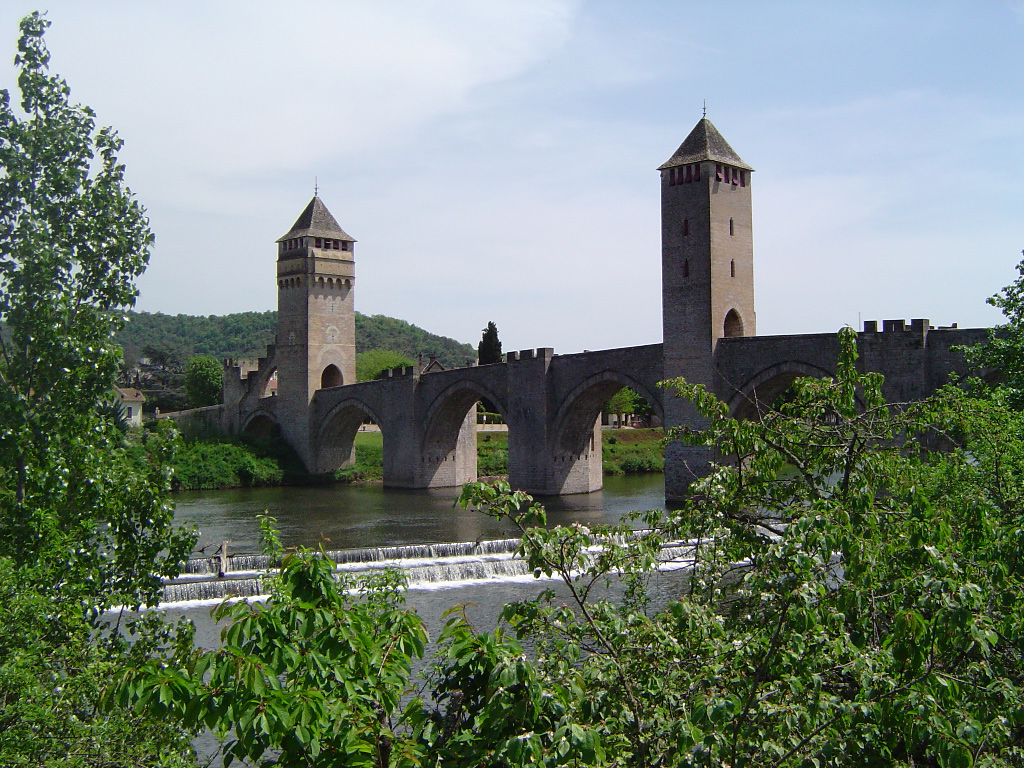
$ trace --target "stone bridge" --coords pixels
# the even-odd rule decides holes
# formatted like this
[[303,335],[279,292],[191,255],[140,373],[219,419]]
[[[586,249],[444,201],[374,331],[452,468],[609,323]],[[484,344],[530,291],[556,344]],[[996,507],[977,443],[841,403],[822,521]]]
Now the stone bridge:
[[[680,376],[711,388],[740,418],[756,418],[799,376],[833,376],[839,345],[835,333],[763,337],[756,334],[751,194],[753,169],[743,162],[707,118],[701,120],[669,160],[660,167],[662,242],[662,344],[562,355],[547,347],[514,353],[498,364],[428,372],[409,367],[372,382],[355,383],[355,242],[316,196],[277,244],[278,338],[255,368],[227,365],[220,427],[228,432],[282,433],[312,472],[329,472],[352,461],[354,436],[367,419],[377,423],[383,435],[384,484],[406,488],[457,486],[476,477],[476,401],[486,399],[501,413],[509,431],[509,482],[516,487],[540,495],[585,493],[602,487],[600,410],[613,394],[626,385],[645,397],[665,426],[704,426],[691,405],[657,387],[659,381]],[[927,320],[866,323],[859,337],[859,367],[885,375],[884,395],[895,402],[922,399],[951,378],[967,373],[956,347],[983,340],[986,330],[934,329]],[[665,453],[666,497],[682,497],[691,481],[707,471],[712,455],[706,450],[670,442]],[[177,416],[179,421],[200,421],[200,414]]]
[[[429,488],[457,486],[477,478],[476,401],[488,399],[502,416],[508,428],[509,480],[514,487],[539,495],[586,493],[602,488],[600,409],[622,387],[631,387],[649,402],[657,418],[664,419],[664,399],[673,395],[657,385],[665,378],[662,344],[565,355],[555,355],[550,347],[510,353],[504,363],[421,373],[414,367],[394,370],[374,381],[321,389],[315,392],[310,411],[308,464],[314,472],[331,472],[352,460],[354,437],[366,420],[377,424],[383,436],[383,482],[390,487]],[[837,334],[721,338],[715,348],[713,389],[737,418],[757,418],[799,376],[826,377],[834,375],[838,353]],[[943,384],[968,373],[956,347],[984,340],[986,329],[933,329],[925,319],[910,322],[887,321],[881,330],[872,322],[858,336],[859,368],[884,374],[884,393],[889,401],[910,401],[925,398]],[[280,424],[277,396],[240,399],[233,414],[223,414],[242,431],[259,432]],[[707,462],[710,457],[703,455],[666,467],[666,489],[669,497],[678,497],[700,469],[693,462]],[[253,370],[247,394],[264,392],[265,381]],[[263,371],[273,370],[273,359],[263,361]]]
[[513,486],[537,494],[572,494],[599,489],[602,484],[600,413],[605,401],[626,385],[648,399],[659,418],[662,414],[660,382],[663,377],[661,344],[557,356],[550,347],[511,353],[503,363],[423,373],[412,367],[394,370],[379,380],[318,390],[311,408],[311,462],[318,472],[333,471],[351,457],[354,435],[367,418],[378,424],[383,437],[384,483],[393,487],[418,488],[454,486],[476,479],[476,402],[486,398],[502,416],[508,429],[509,477]]

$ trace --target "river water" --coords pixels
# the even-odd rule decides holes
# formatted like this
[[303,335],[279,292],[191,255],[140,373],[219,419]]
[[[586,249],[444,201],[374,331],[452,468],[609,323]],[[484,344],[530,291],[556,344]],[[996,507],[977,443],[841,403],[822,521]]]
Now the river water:
[[[478,513],[454,506],[459,489],[415,490],[387,489],[378,484],[287,487],[177,493],[175,520],[180,524],[196,524],[200,533],[197,549],[210,556],[226,540],[232,553],[254,553],[259,551],[257,515],[265,511],[276,518],[284,545],[315,547],[322,543],[329,549],[476,541],[513,536],[513,528]],[[659,474],[606,476],[604,489],[593,493],[543,499],[550,524],[578,522],[588,525],[618,523],[629,510],[665,509],[663,476]]]

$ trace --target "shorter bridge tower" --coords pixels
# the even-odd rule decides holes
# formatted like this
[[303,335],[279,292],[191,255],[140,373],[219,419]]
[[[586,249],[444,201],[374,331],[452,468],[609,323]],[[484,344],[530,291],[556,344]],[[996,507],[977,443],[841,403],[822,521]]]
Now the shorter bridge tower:
[[[664,375],[668,378],[683,377],[717,392],[713,355],[719,338],[756,335],[754,296],[751,188],[752,168],[743,161],[706,117],[701,119],[669,160],[661,168]],[[706,451],[672,443],[666,449],[666,493],[669,498],[683,495],[690,480],[708,463]],[[668,396],[665,403],[666,426],[688,425],[698,427],[702,424],[688,403]]]
[[314,393],[319,389],[355,383],[355,330],[354,291],[355,283],[354,240],[340,226],[318,196],[314,196],[287,233],[278,239],[277,283],[278,299],[277,361],[278,369],[278,417],[285,436],[308,466],[313,466],[309,418],[310,406]]

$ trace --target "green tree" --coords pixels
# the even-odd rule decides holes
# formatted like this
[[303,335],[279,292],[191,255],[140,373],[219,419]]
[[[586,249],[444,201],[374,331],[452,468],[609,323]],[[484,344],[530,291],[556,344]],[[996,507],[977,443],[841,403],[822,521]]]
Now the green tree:
[[199,355],[192,357],[187,361],[185,375],[185,387],[191,406],[195,408],[219,404],[222,398],[223,374],[223,365],[210,355]]
[[617,415],[621,425],[623,416],[633,415],[636,397],[636,393],[628,387],[623,387],[610,398],[602,408],[602,412],[606,415]]
[[[134,654],[163,641],[147,629],[147,641],[132,648],[124,640],[146,622],[120,632],[104,631],[103,609],[118,605],[154,605],[160,595],[161,577],[175,575],[193,537],[173,529],[171,508],[163,502],[168,479],[161,455],[140,467],[129,461],[123,435],[104,413],[122,358],[112,338],[136,295],[134,280],[145,267],[152,238],[143,211],[125,185],[116,154],[122,144],[112,129],[96,128],[92,110],[70,103],[67,83],[47,71],[49,55],[42,37],[49,23],[36,12],[22,20],[17,59],[21,111],[17,113],[7,90],[0,91],[0,318],[6,332],[0,338],[0,576],[9,598],[0,599],[0,625],[7,631],[0,653],[0,732],[33,737],[0,739],[0,765],[95,765],[102,761],[97,744],[118,760],[157,761],[151,735],[161,732],[159,723],[136,735],[137,721],[125,711],[100,716],[96,706],[102,681]],[[166,742],[168,765],[181,752]]]
[[478,364],[483,365],[502,362],[502,346],[498,336],[498,330],[494,322],[488,322],[487,326],[482,332],[482,338],[478,345]]
[[1024,260],[1017,264],[1018,279],[995,295],[987,299],[987,303],[1000,309],[1006,319],[1005,323],[990,330],[988,339],[985,343],[964,349],[967,359],[977,366],[998,370],[999,377],[996,392],[1013,407],[1019,410],[1024,409]]
[[262,761],[268,752],[275,753],[271,764],[283,766],[367,766],[419,765],[420,745],[396,732],[402,695],[408,692],[412,658],[422,657],[427,635],[418,616],[404,607],[404,588],[398,573],[385,571],[362,582],[334,573],[333,564],[320,553],[302,552],[286,554],[269,519],[262,520],[264,550],[281,561],[280,576],[272,581],[271,595],[264,605],[221,604],[215,615],[230,622],[222,634],[222,648],[197,653],[186,665],[174,668],[157,659],[137,669],[127,670],[117,695],[123,704],[132,704],[156,718],[180,721],[191,731],[207,726],[227,741],[225,749],[228,759]]
[[401,353],[386,349],[373,349],[357,353],[356,360],[356,375],[357,381],[369,381],[375,379],[381,373],[392,368],[410,366],[415,364],[409,357]]

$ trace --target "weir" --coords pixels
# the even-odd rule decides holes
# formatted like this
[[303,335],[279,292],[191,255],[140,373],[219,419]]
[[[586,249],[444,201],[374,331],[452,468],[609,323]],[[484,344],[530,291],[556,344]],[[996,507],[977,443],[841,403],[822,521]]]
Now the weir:
[[[386,568],[395,568],[405,572],[410,589],[452,588],[479,582],[535,581],[535,576],[527,563],[514,555],[521,543],[519,539],[501,539],[476,542],[461,542],[328,551],[323,554],[334,563],[336,570],[358,574]],[[251,598],[266,594],[262,578],[275,569],[275,560],[265,555],[229,555],[229,566],[224,578],[218,577],[219,558],[196,558],[189,560],[180,577],[164,585],[162,603],[166,608],[189,602],[211,602],[234,598]],[[662,571],[688,567],[694,551],[695,542],[672,542],[663,548],[659,560]],[[601,550],[598,540],[591,549],[595,553]]]

